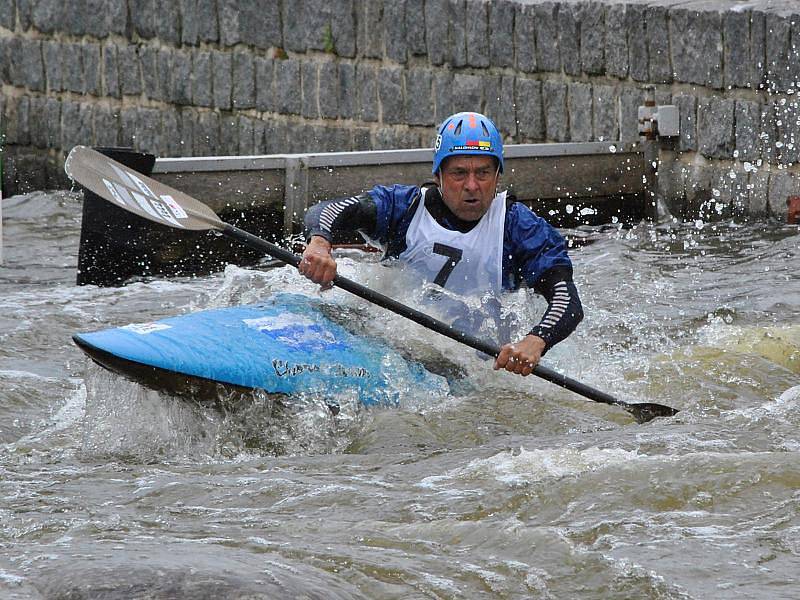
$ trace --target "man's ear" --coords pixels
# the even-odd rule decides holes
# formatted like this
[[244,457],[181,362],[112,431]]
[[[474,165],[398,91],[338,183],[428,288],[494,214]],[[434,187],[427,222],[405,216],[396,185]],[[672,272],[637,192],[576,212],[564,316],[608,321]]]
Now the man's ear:
[[436,183],[437,187],[441,187],[440,175],[440,171],[434,174],[434,182]]

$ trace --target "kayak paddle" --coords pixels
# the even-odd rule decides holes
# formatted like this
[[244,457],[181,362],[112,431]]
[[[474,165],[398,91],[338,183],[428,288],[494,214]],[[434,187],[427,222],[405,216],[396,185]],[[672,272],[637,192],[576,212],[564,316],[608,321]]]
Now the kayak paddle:
[[[72,179],[84,187],[117,206],[141,217],[172,228],[197,231],[217,230],[226,236],[257,249],[285,263],[297,267],[302,257],[243,230],[224,222],[206,205],[186,194],[135,171],[88,147],[76,145],[69,154],[65,163],[65,172]],[[332,284],[353,294],[411,320],[423,326],[492,357],[498,357],[500,347],[455,329],[447,324],[344,277],[337,275]],[[640,424],[658,417],[671,417],[679,411],[671,407],[654,403],[628,403],[538,364],[532,373],[537,376],[594,401],[621,407],[630,413]]]

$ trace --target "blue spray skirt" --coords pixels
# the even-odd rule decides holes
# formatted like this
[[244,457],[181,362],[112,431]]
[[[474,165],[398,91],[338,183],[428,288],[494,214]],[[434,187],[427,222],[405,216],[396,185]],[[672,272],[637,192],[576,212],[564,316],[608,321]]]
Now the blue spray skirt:
[[419,393],[442,393],[447,387],[445,380],[426,371],[421,365],[405,360],[394,350],[377,340],[356,335],[330,320],[318,310],[319,302],[300,295],[280,294],[260,304],[208,310],[167,319],[72,336],[75,343],[95,361],[104,367],[154,389],[205,399],[227,389],[242,391],[263,390],[269,393],[291,395],[311,393],[333,398],[338,394],[355,391],[363,405],[396,405],[404,388]]

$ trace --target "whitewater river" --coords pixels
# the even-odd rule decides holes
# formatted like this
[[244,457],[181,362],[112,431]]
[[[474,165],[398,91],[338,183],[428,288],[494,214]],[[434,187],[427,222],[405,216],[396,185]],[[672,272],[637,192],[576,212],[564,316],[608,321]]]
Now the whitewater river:
[[[625,411],[589,401],[541,380],[494,372],[473,352],[336,290],[322,296],[367,335],[389,334],[392,344],[431,364],[462,363],[466,376],[456,390],[432,397],[397,381],[401,407],[358,411],[348,397],[338,418],[310,399],[282,419],[270,415],[268,398],[259,397],[229,414],[146,390],[91,365],[71,342],[70,334],[175,315],[202,308],[252,302],[280,289],[316,296],[316,289],[287,268],[236,269],[204,278],[136,282],[122,288],[75,287],[80,214],[80,197],[69,193],[38,193],[4,200],[4,264],[0,269],[0,598],[172,598],[584,598],[799,598],[800,586],[800,229],[785,225],[681,224],[574,232],[573,260],[587,316],[576,333],[546,356],[545,364],[630,402],[652,401],[680,408],[678,416],[638,426]],[[374,257],[344,255],[340,263],[345,276],[388,289]],[[545,304],[520,292],[508,300],[525,321],[534,322]]]

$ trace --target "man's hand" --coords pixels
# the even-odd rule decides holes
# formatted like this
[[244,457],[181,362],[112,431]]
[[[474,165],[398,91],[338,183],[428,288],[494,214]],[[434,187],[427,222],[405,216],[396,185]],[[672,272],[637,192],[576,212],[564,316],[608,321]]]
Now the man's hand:
[[546,346],[545,341],[540,337],[533,335],[527,335],[525,338],[513,344],[507,344],[502,347],[494,365],[495,370],[504,369],[510,372],[525,376],[530,375],[538,363]]
[[331,244],[324,238],[320,236],[313,236],[309,242],[304,252],[298,267],[299,272],[312,281],[321,285],[323,289],[328,289],[332,286],[332,282],[337,273],[337,266],[335,261],[331,255]]

